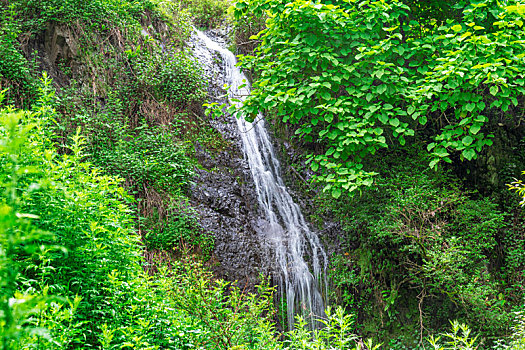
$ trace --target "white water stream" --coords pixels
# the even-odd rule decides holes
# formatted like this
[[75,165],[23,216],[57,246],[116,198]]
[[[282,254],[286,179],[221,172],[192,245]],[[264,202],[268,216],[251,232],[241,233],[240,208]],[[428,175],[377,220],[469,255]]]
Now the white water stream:
[[[293,329],[294,315],[299,314],[305,317],[311,327],[316,327],[315,318],[324,316],[324,303],[321,291],[327,292],[326,270],[328,259],[316,233],[310,230],[299,207],[291,197],[280,175],[280,164],[276,156],[264,123],[263,115],[258,115],[256,123],[249,123],[243,118],[236,118],[245,153],[255,184],[259,203],[264,213],[267,224],[261,237],[271,248],[271,252],[280,271],[278,278],[282,302],[286,302],[288,328]],[[200,31],[196,31],[199,38],[210,52],[218,52],[223,60],[227,83],[230,87],[229,94],[230,103],[242,104],[243,98],[251,93],[247,78],[236,66],[236,57],[228,50],[223,48]],[[241,102],[233,102],[232,99],[239,99]],[[310,261],[311,268],[306,260]]]

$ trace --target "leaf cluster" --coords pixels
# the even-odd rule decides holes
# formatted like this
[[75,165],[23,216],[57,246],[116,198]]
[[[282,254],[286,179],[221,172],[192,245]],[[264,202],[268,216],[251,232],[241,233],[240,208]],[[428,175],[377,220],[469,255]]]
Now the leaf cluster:
[[239,111],[248,118],[266,110],[278,121],[293,125],[298,137],[308,143],[319,143],[324,152],[310,154],[308,159],[316,177],[334,197],[372,185],[375,171],[363,167],[365,158],[397,144],[403,146],[416,136],[427,142],[430,168],[435,168],[440,161],[475,160],[485,147],[492,145],[493,130],[502,117],[515,119],[522,99],[524,82],[521,73],[523,44],[521,40],[523,24],[519,5],[502,4],[486,1],[471,3],[450,11],[450,18],[438,18],[420,23],[420,14],[413,14],[414,8],[401,1],[384,2],[374,1],[346,1],[337,4],[302,0],[288,2],[255,0],[238,2],[235,6],[238,18],[247,13],[268,13],[266,28],[253,38],[262,42],[254,55],[241,57],[241,67],[255,70],[258,75],[251,95]]

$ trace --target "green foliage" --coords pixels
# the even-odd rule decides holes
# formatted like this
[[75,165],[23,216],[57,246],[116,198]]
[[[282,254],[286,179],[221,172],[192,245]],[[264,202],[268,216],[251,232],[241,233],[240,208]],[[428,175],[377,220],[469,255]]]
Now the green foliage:
[[48,23],[72,23],[79,20],[89,26],[91,30],[99,31],[103,32],[109,30],[110,26],[136,24],[141,14],[148,10],[152,10],[154,6],[153,2],[146,0],[135,1],[127,0],[94,0],[90,1],[72,0],[46,0],[42,1],[30,0],[17,0],[9,2],[9,8],[16,12],[17,16],[24,18],[23,28],[27,30],[39,31],[45,28]]
[[29,133],[34,126],[30,124],[19,125],[19,121],[26,118],[26,114],[22,112],[8,111],[3,108],[0,112],[0,158],[2,166],[1,178],[4,191],[1,198],[0,207],[0,328],[1,349],[13,348],[25,338],[39,331],[26,322],[29,317],[44,307],[45,299],[36,295],[24,295],[17,290],[17,284],[20,278],[19,273],[21,266],[16,260],[19,255],[36,253],[39,249],[37,241],[46,235],[31,226],[30,220],[38,217],[33,215],[20,212],[20,200],[17,188],[26,184],[19,184],[19,178],[31,169],[19,159],[21,155],[21,148],[27,141]]
[[6,93],[7,102],[16,103],[22,106],[29,107],[37,91],[37,83],[31,75],[28,62],[20,50],[17,38],[21,31],[15,19],[13,13],[4,9],[0,8],[0,89],[8,87],[11,90]]
[[200,68],[198,64],[191,56],[189,52],[170,52],[167,54],[152,54],[146,51],[142,50],[138,47],[136,52],[137,56],[136,63],[134,62],[137,72],[135,78],[143,90],[150,90],[158,101],[164,101],[178,105],[181,110],[193,103],[203,100],[205,93],[205,82]]
[[254,55],[242,58],[242,68],[255,69],[258,74],[251,95],[240,111],[251,118],[260,110],[270,111],[278,120],[295,126],[297,135],[308,143],[313,141],[323,144],[323,153],[310,155],[311,169],[317,172],[316,179],[325,184],[325,189],[337,198],[345,191],[352,192],[363,186],[371,186],[376,172],[363,166],[365,158],[395,144],[405,145],[410,136],[422,137],[427,143],[431,168],[435,168],[440,161],[473,160],[487,146],[492,144],[492,132],[499,114],[516,115],[524,90],[520,72],[522,63],[522,20],[517,7],[486,1],[465,5],[459,16],[453,10],[450,17],[418,23],[422,13],[411,14],[416,6],[411,7],[402,2],[354,1],[331,3],[300,0],[290,2],[253,0],[237,2],[235,6],[237,18],[249,13],[257,14],[268,13],[267,28],[254,37],[262,42]]
[[[523,198],[520,204],[523,206],[525,205],[525,186],[521,180],[516,179],[514,182],[508,185],[510,190],[513,191],[514,191],[520,195]],[[525,172],[522,173],[525,174]]]
[[256,345],[273,339],[268,317],[262,314],[268,312],[271,304],[271,290],[266,285],[262,285],[257,294],[246,294],[222,281],[213,280],[211,274],[205,271],[201,265],[190,258],[179,262],[171,261],[171,268],[162,267],[153,277],[141,272],[134,279],[123,278],[117,270],[107,276],[111,284],[113,293],[105,302],[109,305],[115,305],[115,316],[111,323],[101,324],[97,333],[104,349],[152,349],[156,348],[171,349],[224,349],[239,345],[247,349],[261,348]]
[[264,29],[267,17],[265,14],[257,14],[247,11],[239,12],[238,8],[245,5],[241,2],[237,2],[228,9],[229,22],[233,22],[233,43],[237,52],[247,55],[252,55],[259,42],[254,36]]
[[525,348],[525,318],[522,312],[517,312],[515,318],[510,339],[504,340],[500,340],[498,345],[496,348],[499,350],[521,350]]
[[455,322],[451,322],[452,328],[452,332],[448,332],[441,335],[437,337],[431,336],[428,340],[434,350],[473,350],[478,349],[477,340],[478,336],[472,336],[470,328],[466,324],[461,324],[457,321],[453,321]]
[[156,6],[155,11],[159,18],[163,19],[171,27],[172,33],[170,37],[171,40],[178,40],[182,46],[191,36],[193,31],[191,23],[191,15],[187,10],[182,8],[182,4],[178,1],[166,0],[153,0]]
[[221,24],[225,19],[226,11],[229,6],[228,0],[183,0],[182,3],[187,7],[193,18],[195,25],[199,27],[210,28],[214,28]]
[[164,218],[153,216],[145,224],[148,231],[144,237],[148,249],[172,250],[182,247],[198,247],[201,251],[203,258],[209,258],[214,248],[214,241],[212,236],[202,228],[197,218],[197,213],[190,208],[180,204],[168,208],[168,212]]
[[[39,110],[39,114],[28,114],[28,122],[34,121],[37,127],[33,133],[35,141],[21,145],[20,155],[21,163],[36,170],[25,174],[24,182],[39,184],[23,194],[20,209],[40,218],[32,224],[36,229],[52,232],[54,237],[43,240],[50,246],[56,245],[65,247],[66,251],[52,251],[33,255],[24,259],[23,264],[28,285],[41,293],[45,285],[50,285],[49,289],[53,294],[57,293],[72,300],[78,295],[81,299],[75,303],[76,317],[70,321],[74,324],[79,322],[83,324],[83,333],[67,340],[73,345],[93,341],[91,330],[96,326],[91,320],[108,318],[112,313],[100,303],[106,296],[102,291],[107,283],[105,276],[109,271],[122,270],[123,274],[130,272],[129,267],[138,264],[137,237],[133,234],[133,224],[129,210],[122,200],[127,198],[117,179],[103,175],[88,163],[82,161],[83,155],[83,138],[78,134],[72,139],[71,154],[60,155],[54,150],[47,136],[48,125],[55,116],[54,111],[43,104]],[[54,307],[49,310],[58,314],[62,312]],[[40,261],[45,258],[45,269]]]
[[143,126],[135,129],[136,135],[124,135],[117,137],[113,145],[103,145],[108,141],[106,136],[102,134],[95,135],[99,138],[92,141],[96,148],[91,152],[95,162],[101,165],[109,172],[120,177],[127,179],[129,186],[139,190],[146,186],[153,188],[159,191],[167,191],[171,193],[176,193],[186,186],[193,173],[190,160],[186,157],[183,145],[173,140],[172,134],[161,128],[149,128],[145,123]]
[[[331,278],[335,286],[334,291],[336,300],[359,311],[365,324],[384,324],[383,331],[369,327],[368,332],[379,333],[387,331],[400,332],[402,320],[410,320],[409,324],[438,328],[450,318],[459,318],[484,331],[484,335],[495,335],[507,331],[510,315],[510,303],[515,297],[513,289],[504,283],[502,272],[507,274],[507,267],[500,266],[501,270],[493,269],[499,258],[497,241],[507,227],[504,213],[499,212],[495,203],[488,199],[470,199],[452,175],[437,174],[425,167],[424,160],[420,164],[392,165],[387,161],[408,156],[395,153],[385,160],[390,170],[389,177],[377,177],[375,188],[363,192],[361,197],[328,205],[328,210],[342,221],[344,231],[342,253],[331,259]],[[325,198],[320,198],[319,203],[329,204]],[[412,330],[403,330],[413,335]]]
[[[83,139],[77,131],[67,154],[59,154],[54,147],[49,125],[57,115],[48,104],[53,97],[44,89],[34,112],[0,109],[0,179],[5,189],[0,198],[0,339],[3,349],[20,349],[25,348],[54,349],[88,347],[108,349],[141,348],[186,349],[196,347],[204,349],[225,349],[225,344],[256,348],[260,342],[274,342],[273,329],[269,321],[272,291],[266,284],[262,284],[257,294],[246,294],[222,281],[216,281],[200,264],[189,259],[180,262],[169,261],[170,269],[159,267],[159,274],[150,276],[142,270],[141,250],[129,206],[130,198],[120,185],[122,181],[104,174],[84,160]],[[49,87],[49,79],[43,85]]]
[[299,316],[294,329],[288,333],[289,339],[284,343],[289,343],[288,349],[317,349],[321,350],[336,349],[360,350],[363,349],[374,350],[378,349],[381,345],[374,345],[370,339],[364,344],[354,332],[354,319],[352,315],[346,315],[341,307],[337,307],[333,313],[331,309],[326,309],[326,318],[318,320],[322,325],[320,329],[314,330],[312,335],[307,329],[307,322]]
[[[0,177],[4,191],[0,198],[0,275],[2,276],[0,286],[0,340],[2,349],[18,349],[27,348],[58,349],[68,345],[78,336],[81,323],[73,318],[82,297],[74,296],[71,301],[51,296],[60,285],[53,283],[51,277],[55,269],[51,262],[54,257],[68,253],[62,246],[56,244],[56,237],[47,231],[41,229],[39,212],[34,212],[29,204],[30,198],[48,186],[47,172],[40,166],[43,161],[51,159],[53,153],[45,150],[49,143],[45,130],[47,121],[53,120],[49,109],[43,103],[50,97],[44,89],[34,112],[0,109],[0,160],[1,168]],[[50,83],[44,79],[44,86]],[[55,244],[42,244],[48,242]]]

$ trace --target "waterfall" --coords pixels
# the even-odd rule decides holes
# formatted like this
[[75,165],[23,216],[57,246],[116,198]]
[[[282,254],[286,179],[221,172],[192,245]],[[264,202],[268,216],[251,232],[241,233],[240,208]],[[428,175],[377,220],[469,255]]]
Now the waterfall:
[[[286,301],[288,327],[292,330],[295,314],[301,314],[307,320],[311,328],[316,327],[315,318],[324,316],[324,303],[321,291],[323,287],[326,296],[327,292],[326,270],[328,259],[316,233],[310,230],[298,205],[294,202],[281,177],[280,165],[266,129],[263,116],[259,114],[254,123],[249,123],[243,118],[236,118],[243,145],[243,151],[248,162],[255,185],[259,204],[264,214],[267,224],[261,237],[270,247],[272,257],[279,271],[277,278],[282,301]],[[207,51],[219,53],[223,60],[227,83],[230,87],[229,94],[230,103],[241,104],[245,96],[249,95],[250,87],[247,79],[236,65],[236,57],[228,50],[223,48],[197,29],[197,36],[205,44]],[[307,258],[312,266],[310,270]]]

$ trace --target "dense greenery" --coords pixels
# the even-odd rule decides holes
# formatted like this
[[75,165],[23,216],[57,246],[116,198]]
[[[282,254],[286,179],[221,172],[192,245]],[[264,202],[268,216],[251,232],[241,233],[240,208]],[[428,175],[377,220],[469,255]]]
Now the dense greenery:
[[[523,25],[520,5],[490,1],[458,3],[450,11],[441,7],[446,19],[428,17],[423,21],[420,14],[403,1],[352,1],[330,2],[255,0],[237,2],[235,6],[240,18],[247,12],[269,14],[266,28],[256,36],[261,42],[254,55],[243,57],[243,67],[256,70],[260,75],[253,85],[254,91],[242,109],[244,115],[253,116],[260,110],[272,110],[283,122],[297,125],[296,134],[306,141],[322,143],[323,152],[310,154],[312,171],[320,171],[316,176],[337,199],[344,190],[351,192],[363,186],[372,186],[375,170],[363,166],[365,158],[397,143],[402,145],[415,136],[426,140],[431,169],[441,161],[452,162],[452,159],[475,160],[485,147],[492,145],[493,130],[503,114],[511,122],[518,122],[516,115],[524,92],[522,75]],[[420,9],[429,17],[433,12]]]
[[216,280],[197,262],[190,258],[170,262],[170,267],[160,267],[154,276],[144,272],[131,216],[126,201],[130,201],[117,178],[100,174],[99,170],[83,160],[83,139],[78,133],[74,138],[70,154],[58,154],[46,130],[55,115],[44,103],[34,111],[22,111],[4,108],[0,110],[1,179],[5,190],[2,194],[0,257],[1,292],[0,335],[2,349],[60,349],[67,348],[134,349],[274,349],[319,348],[316,344],[337,342],[345,349],[355,349],[357,337],[352,334],[351,319],[339,310],[327,319],[328,326],[313,341],[301,321],[286,343],[277,342],[270,322],[272,289],[265,283],[261,284],[257,294],[246,294],[222,281]]
[[[227,11],[230,2],[219,0],[39,0],[0,0],[0,349],[395,349],[521,349],[525,338],[524,301],[525,228],[519,200],[525,198],[525,188],[518,172],[525,169],[523,126],[523,20],[525,5],[512,1],[469,1],[239,0]],[[331,303],[320,329],[310,330],[300,316],[293,330],[281,331],[272,288],[263,276],[250,293],[215,277],[208,270],[214,247],[213,235],[204,228],[188,194],[198,166],[195,144],[213,156],[231,147],[200,113],[207,96],[207,81],[187,45],[193,27],[219,27],[228,17],[235,29],[231,47],[245,54],[240,64],[254,79],[253,92],[239,112],[249,117],[265,111],[276,134],[294,143],[294,173],[302,173],[299,187],[311,194],[310,219],[321,231],[328,220],[341,229],[324,243],[335,253],[330,257]],[[303,178],[315,180],[308,187]]]
[[[334,301],[356,311],[363,334],[378,336],[394,349],[412,348],[421,343],[426,333],[445,328],[449,319],[462,319],[481,332],[476,346],[488,347],[495,337],[509,334],[515,311],[523,311],[522,273],[525,261],[523,246],[523,212],[518,210],[516,198],[509,195],[506,184],[523,196],[523,186],[520,180],[512,180],[524,166],[522,114],[523,104],[523,5],[514,1],[320,1],[240,0],[234,6],[238,36],[250,32],[252,50],[242,51],[241,66],[254,75],[252,92],[238,112],[249,119],[261,111],[271,120],[278,135],[294,140],[295,150],[301,152],[309,168],[295,156],[294,169],[300,169],[325,191],[316,195],[316,207],[311,216],[322,227],[327,219],[336,219],[341,226],[331,271]],[[265,28],[258,32],[245,25],[246,18],[267,17]],[[456,324],[454,334],[460,336],[461,328]]]
[[[413,163],[417,155],[409,154],[409,161],[389,165],[392,175],[377,178],[375,189],[362,192],[362,196],[328,205],[327,198],[319,198],[320,212],[327,211],[341,220],[343,226],[341,254],[333,257],[332,280],[336,286],[334,299],[360,311],[358,315],[367,332],[380,333],[379,324],[393,336],[415,337],[424,327],[439,329],[452,317],[465,320],[476,329],[482,329],[485,337],[508,332],[515,309],[522,299],[520,272],[524,256],[520,238],[513,235],[506,222],[506,215],[490,200],[465,191],[460,182],[451,174],[434,173],[422,159],[416,167]],[[506,247],[508,256],[497,251],[502,245],[497,241],[508,235],[514,242]],[[395,158],[406,157],[406,154],[398,153]]]

